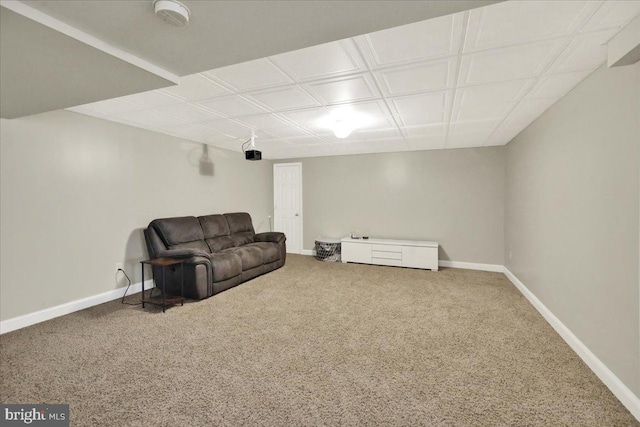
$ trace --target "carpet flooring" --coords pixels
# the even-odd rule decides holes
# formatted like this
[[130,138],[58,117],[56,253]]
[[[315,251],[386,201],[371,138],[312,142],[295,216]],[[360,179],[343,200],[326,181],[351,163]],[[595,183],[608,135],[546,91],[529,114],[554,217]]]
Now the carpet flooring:
[[352,264],[324,263],[306,256],[289,256],[285,267],[211,298],[162,311],[122,305],[115,301],[0,336],[0,401],[4,403],[70,403],[72,426],[229,426],[252,425],[277,426],[321,425],[386,426],[622,426],[639,425],[632,416],[502,274],[445,268],[438,272]]

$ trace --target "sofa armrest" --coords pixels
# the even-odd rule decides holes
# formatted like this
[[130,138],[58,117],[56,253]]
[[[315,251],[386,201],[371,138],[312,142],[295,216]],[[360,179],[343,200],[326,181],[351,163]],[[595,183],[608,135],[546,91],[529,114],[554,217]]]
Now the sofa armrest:
[[162,250],[157,252],[157,258],[176,258],[181,259],[200,258],[204,258],[208,261],[211,257],[211,254],[201,250],[195,249],[172,249],[168,250]]
[[265,232],[263,233],[255,234],[255,241],[258,242],[268,242],[279,243],[287,239],[284,233],[278,232]]

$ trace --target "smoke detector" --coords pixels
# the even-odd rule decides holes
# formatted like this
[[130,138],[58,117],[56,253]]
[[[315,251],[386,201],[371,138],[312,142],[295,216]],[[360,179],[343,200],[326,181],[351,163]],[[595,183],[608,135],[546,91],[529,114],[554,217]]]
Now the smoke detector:
[[189,9],[181,3],[175,0],[155,0],[153,4],[155,10],[155,14],[168,24],[179,27],[185,26],[189,23],[190,13]]

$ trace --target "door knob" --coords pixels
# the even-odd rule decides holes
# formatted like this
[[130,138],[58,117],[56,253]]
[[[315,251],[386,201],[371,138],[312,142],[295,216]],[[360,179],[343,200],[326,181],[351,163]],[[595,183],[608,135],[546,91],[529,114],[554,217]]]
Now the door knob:
[[295,216],[298,217],[299,215],[299,213],[296,213]]

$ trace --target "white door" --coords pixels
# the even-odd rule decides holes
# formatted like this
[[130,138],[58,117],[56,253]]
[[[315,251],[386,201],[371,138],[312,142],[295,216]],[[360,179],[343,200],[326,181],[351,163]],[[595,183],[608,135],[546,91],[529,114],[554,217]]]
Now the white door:
[[287,239],[286,244],[287,252],[300,254],[302,250],[302,163],[281,163],[279,164],[274,164],[274,229],[285,234]]

